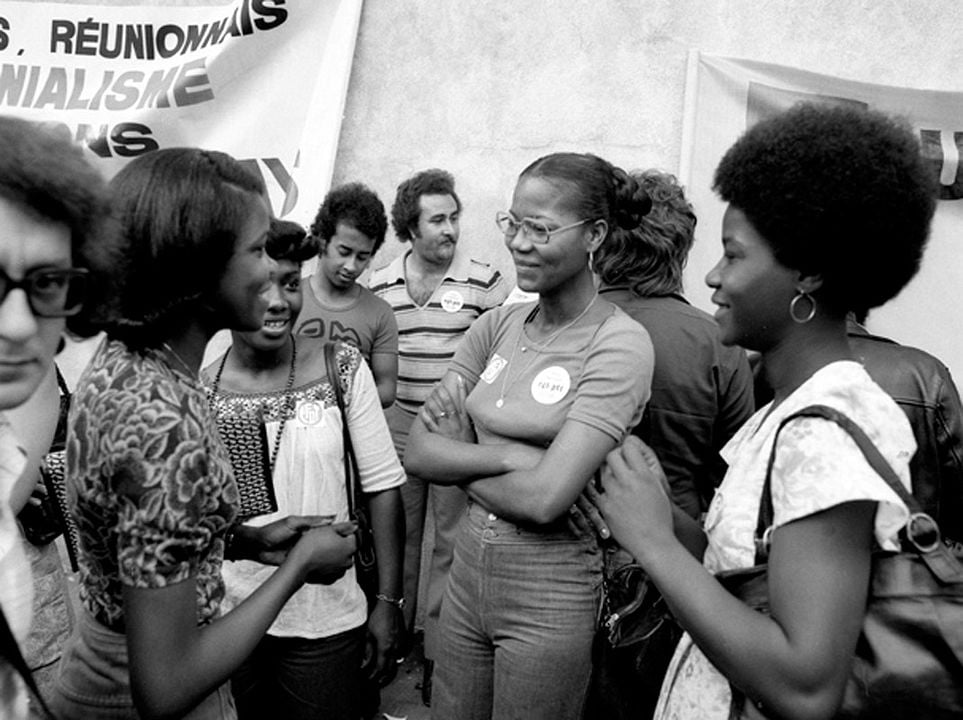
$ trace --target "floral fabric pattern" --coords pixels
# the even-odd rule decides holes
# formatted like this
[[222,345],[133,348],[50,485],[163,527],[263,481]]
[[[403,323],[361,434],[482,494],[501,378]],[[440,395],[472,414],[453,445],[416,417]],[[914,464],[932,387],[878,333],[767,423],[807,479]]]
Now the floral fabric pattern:
[[197,585],[197,620],[200,625],[216,618],[224,591],[220,573],[224,548],[224,534],[236,516],[237,491],[227,455],[217,435],[205,394],[195,379],[170,366],[158,350],[132,351],[118,341],[107,340],[100,346],[78,385],[70,411],[66,458],[69,501],[78,524],[81,549],[81,600],[94,617],[109,628],[123,629],[122,587],[159,588],[175,584],[195,575]]
[[[906,488],[910,489],[909,460],[917,447],[908,420],[892,398],[879,388],[857,362],[839,361],[821,368],[775,409],[768,405],[755,413],[721,451],[730,467],[710,506],[704,525],[709,543],[703,561],[710,572],[750,567],[755,563],[754,534],[768,460],[780,422],[789,415],[812,404],[826,404],[846,414],[864,430],[896,472]],[[802,418],[791,421],[779,434],[779,446],[772,472],[774,528],[852,500],[876,501],[875,538],[880,547],[896,549],[896,535],[908,518],[908,508],[871,468],[850,436],[833,422],[817,418]],[[730,697],[728,682],[697,647],[687,633],[680,642],[666,676],[655,717],[664,720],[728,718]]]

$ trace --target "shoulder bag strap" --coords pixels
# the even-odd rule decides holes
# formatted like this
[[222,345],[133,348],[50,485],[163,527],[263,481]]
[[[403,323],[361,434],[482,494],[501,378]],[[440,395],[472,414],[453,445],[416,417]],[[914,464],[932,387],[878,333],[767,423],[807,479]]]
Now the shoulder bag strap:
[[30,670],[24,659],[4,613],[0,607],[0,655],[8,661],[19,673],[29,690],[36,699],[46,717],[55,720],[55,716],[50,709],[41,695]]
[[351,439],[340,376],[336,359],[336,348],[334,343],[327,342],[324,347],[326,370],[329,381],[332,385],[342,421],[342,429],[346,493],[347,493],[349,517],[355,518],[359,476],[356,459]]
[[768,535],[772,526],[774,514],[771,492],[771,477],[779,433],[788,422],[800,417],[818,417],[836,423],[850,435],[872,468],[909,508],[910,516],[906,528],[906,537],[912,547],[926,563],[932,573],[943,582],[963,582],[963,567],[942,541],[937,522],[924,512],[916,499],[905,487],[892,467],[861,428],[845,414],[827,405],[812,405],[791,414],[782,420],[777,430],[767,467],[756,530],[756,563],[761,564],[766,561],[768,553]]

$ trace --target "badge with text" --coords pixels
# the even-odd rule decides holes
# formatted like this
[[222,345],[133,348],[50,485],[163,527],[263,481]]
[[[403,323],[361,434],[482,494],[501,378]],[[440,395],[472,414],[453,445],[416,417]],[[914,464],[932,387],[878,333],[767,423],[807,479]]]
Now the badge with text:
[[323,405],[319,402],[312,400],[301,403],[297,408],[297,418],[303,425],[310,426],[316,425],[321,421],[323,413]]
[[484,371],[479,378],[487,384],[491,384],[496,379],[507,363],[505,359],[496,353],[492,357]]
[[569,374],[562,366],[551,366],[538,373],[531,384],[531,396],[539,403],[545,405],[552,405],[557,403],[565,397],[571,386],[571,379]]
[[455,313],[462,309],[464,304],[464,300],[460,292],[453,290],[449,290],[442,296],[441,303],[442,308],[447,312],[451,313]]

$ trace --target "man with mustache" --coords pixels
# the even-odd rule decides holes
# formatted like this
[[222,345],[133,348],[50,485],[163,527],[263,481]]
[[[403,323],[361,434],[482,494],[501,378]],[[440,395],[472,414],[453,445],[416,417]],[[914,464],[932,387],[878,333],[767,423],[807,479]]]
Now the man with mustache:
[[[403,460],[408,434],[413,420],[435,384],[441,379],[464,333],[482,313],[501,304],[510,292],[501,274],[491,266],[457,251],[461,202],[455,191],[453,175],[443,170],[429,168],[400,183],[391,212],[393,228],[400,242],[409,242],[411,247],[386,267],[373,271],[369,285],[374,293],[388,302],[394,311],[399,328],[398,379],[396,403],[385,412],[398,454]],[[415,622],[423,531],[429,493],[435,526],[434,548],[427,580],[425,622],[425,669],[421,696],[427,705],[430,701],[430,684],[437,620],[452,552],[455,527],[465,508],[466,496],[460,488],[433,486],[409,474],[402,492],[406,515],[407,531],[405,554],[405,618],[410,635]]]

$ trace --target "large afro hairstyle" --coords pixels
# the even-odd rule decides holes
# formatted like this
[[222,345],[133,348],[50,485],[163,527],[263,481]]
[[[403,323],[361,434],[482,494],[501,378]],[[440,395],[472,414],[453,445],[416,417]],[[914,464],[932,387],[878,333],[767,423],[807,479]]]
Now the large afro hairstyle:
[[935,207],[936,177],[921,155],[918,141],[908,126],[881,113],[865,109],[803,103],[751,127],[726,153],[715,172],[714,187],[722,199],[741,210],[771,247],[777,260],[786,266],[824,279],[818,295],[839,312],[877,307],[895,296],[918,271]]

